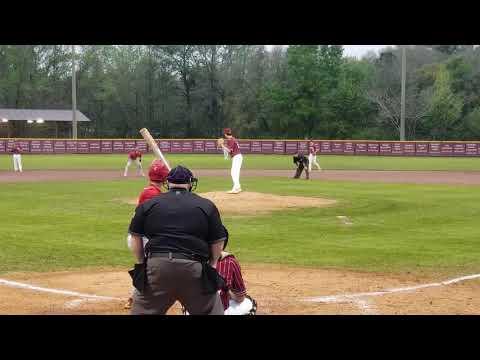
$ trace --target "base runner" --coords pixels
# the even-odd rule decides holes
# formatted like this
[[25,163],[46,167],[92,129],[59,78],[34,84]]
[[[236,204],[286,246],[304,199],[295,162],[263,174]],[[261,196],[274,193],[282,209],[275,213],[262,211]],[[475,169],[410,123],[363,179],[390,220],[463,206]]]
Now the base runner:
[[321,171],[322,170],[320,166],[317,161],[317,155],[318,149],[315,144],[311,141],[310,140],[309,147],[309,154],[308,161],[309,159],[308,170],[310,173],[312,170],[312,164],[314,164],[317,168],[317,169]]
[[237,139],[232,136],[232,132],[230,128],[224,128],[224,136],[227,140],[219,139],[217,143],[224,151],[224,155],[228,154],[232,158],[231,174],[233,185],[232,190],[228,191],[229,194],[237,194],[242,191],[240,181],[240,173],[243,159]]
[[133,162],[135,161],[137,166],[137,175],[145,176],[144,175],[144,174],[141,161],[142,161],[142,154],[137,147],[133,151],[128,152],[128,158],[127,163],[125,167],[124,173],[124,177],[126,177],[128,172],[128,170],[132,163]]
[[[145,187],[141,193],[138,200],[137,206],[145,202],[162,193],[161,188],[165,183],[169,172],[168,169],[162,161],[158,159],[155,159],[150,166],[148,175],[150,180],[149,186]],[[133,301],[133,292],[124,307],[126,309],[130,309],[132,305]],[[129,234],[127,238],[127,243],[129,248],[131,249],[131,234]],[[144,249],[149,238],[143,237]]]
[[17,172],[17,171],[21,173],[23,171],[22,164],[22,159],[21,154],[22,150],[20,146],[15,143],[14,143],[11,151],[13,155],[13,159],[14,171]]

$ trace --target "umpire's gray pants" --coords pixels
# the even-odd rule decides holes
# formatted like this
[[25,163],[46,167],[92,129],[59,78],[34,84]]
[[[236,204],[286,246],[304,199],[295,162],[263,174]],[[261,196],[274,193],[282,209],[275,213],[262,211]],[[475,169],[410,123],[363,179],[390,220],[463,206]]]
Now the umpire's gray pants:
[[147,274],[148,284],[143,293],[139,293],[136,289],[133,298],[133,303],[131,313],[133,315],[164,315],[168,310],[178,299],[191,315],[224,315],[224,309],[219,294],[204,295],[201,278],[202,272],[202,266],[200,262],[183,259],[179,259],[164,257],[153,257],[147,259]]

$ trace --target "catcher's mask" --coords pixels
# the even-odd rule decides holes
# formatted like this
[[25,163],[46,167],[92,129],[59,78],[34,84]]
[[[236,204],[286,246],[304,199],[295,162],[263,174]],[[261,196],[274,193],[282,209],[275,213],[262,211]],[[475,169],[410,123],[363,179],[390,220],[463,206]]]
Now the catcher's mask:
[[197,188],[198,179],[194,177],[192,172],[187,168],[180,165],[172,169],[167,176],[167,182],[174,184],[189,184],[190,186],[189,191],[193,191]]

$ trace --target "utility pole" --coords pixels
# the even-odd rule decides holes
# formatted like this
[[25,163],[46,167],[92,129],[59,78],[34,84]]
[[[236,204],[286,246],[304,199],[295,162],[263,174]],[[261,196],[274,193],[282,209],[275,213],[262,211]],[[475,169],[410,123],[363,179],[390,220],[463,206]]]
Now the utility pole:
[[400,133],[400,139],[401,141],[405,141],[405,99],[406,89],[405,91],[406,85],[406,46],[404,45],[403,44],[402,48],[401,81],[401,110]]
[[72,45],[72,137],[74,140],[77,139],[77,133],[76,102],[76,76],[75,55],[75,45]]

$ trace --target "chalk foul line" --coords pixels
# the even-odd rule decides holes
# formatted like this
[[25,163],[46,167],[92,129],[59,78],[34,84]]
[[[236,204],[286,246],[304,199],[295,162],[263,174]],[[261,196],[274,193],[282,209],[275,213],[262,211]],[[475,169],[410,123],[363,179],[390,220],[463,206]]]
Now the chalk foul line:
[[[36,286],[24,283],[2,279],[0,279],[0,285],[16,288],[24,289],[33,291],[50,293],[55,294],[74,297],[79,298],[92,300],[97,301],[105,300],[106,301],[121,301],[124,299],[114,297],[102,296],[77,292],[68,290],[54,289]],[[74,301],[73,304],[79,303],[78,301]]]
[[476,279],[480,278],[480,274],[474,274],[439,282],[419,285],[415,286],[403,287],[399,288],[387,289],[380,291],[372,292],[368,292],[349,294],[335,295],[315,297],[308,298],[301,300],[309,302],[334,303],[346,303],[344,302],[354,303],[357,305],[361,305],[363,304],[357,300],[367,297],[381,296],[395,293],[404,292],[415,291],[421,289],[433,287],[447,286],[456,283],[462,282],[468,280]]

